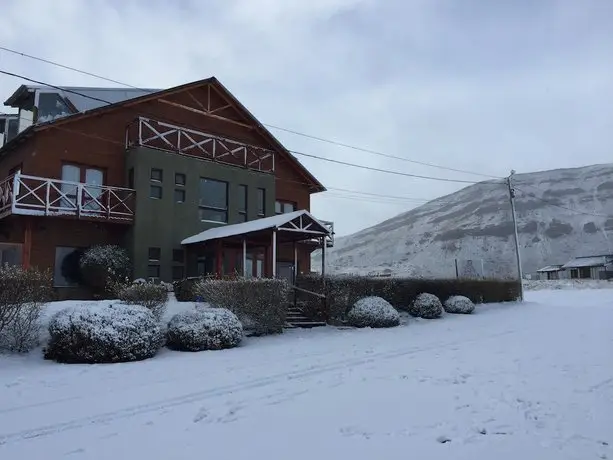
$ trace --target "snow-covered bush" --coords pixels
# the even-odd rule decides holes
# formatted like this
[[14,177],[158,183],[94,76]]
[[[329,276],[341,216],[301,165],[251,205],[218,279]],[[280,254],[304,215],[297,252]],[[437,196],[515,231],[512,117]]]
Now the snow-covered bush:
[[181,302],[192,302],[196,300],[196,295],[194,291],[195,285],[203,279],[199,277],[191,277],[187,278],[173,282],[173,290],[175,294],[176,299]]
[[376,328],[393,327],[399,325],[400,319],[399,314],[390,303],[380,297],[372,296],[358,300],[348,312],[347,317],[349,324],[355,327],[371,327]]
[[149,309],[154,315],[158,321],[161,320],[166,310],[168,298],[168,289],[166,285],[150,282],[144,281],[136,281],[132,283],[118,283],[113,286],[113,290],[118,299],[127,304],[134,305],[140,305]]
[[79,261],[81,276],[85,284],[99,294],[109,294],[109,286],[122,281],[129,277],[131,272],[131,266],[130,259],[126,250],[116,245],[101,245],[90,247],[84,252]]
[[282,332],[286,317],[290,286],[284,279],[264,279],[254,278],[252,279],[222,280],[214,279],[205,279],[195,283],[192,290],[194,296],[213,306],[226,308],[236,314],[244,325],[250,324],[250,332],[256,335],[261,335]]
[[50,339],[45,351],[45,358],[67,363],[106,363],[136,361],[153,357],[164,343],[164,335],[159,323],[151,312],[143,306],[119,304],[105,305],[96,304],[69,307],[55,314],[51,319],[48,326]]
[[464,296],[452,296],[447,299],[444,304],[444,310],[448,313],[469,314],[473,312],[475,308],[474,303],[468,298]]
[[25,269],[19,266],[0,265],[0,349],[16,352],[26,352],[39,345],[40,318],[44,304],[53,300],[52,278],[50,271],[41,271],[34,269]]
[[443,307],[441,302],[437,296],[427,293],[423,293],[418,295],[409,308],[409,313],[413,316],[429,319],[439,318],[443,312]]
[[243,337],[243,327],[237,316],[227,309],[209,307],[177,314],[169,321],[167,331],[167,346],[175,350],[186,351],[217,350],[235,347],[240,343]]

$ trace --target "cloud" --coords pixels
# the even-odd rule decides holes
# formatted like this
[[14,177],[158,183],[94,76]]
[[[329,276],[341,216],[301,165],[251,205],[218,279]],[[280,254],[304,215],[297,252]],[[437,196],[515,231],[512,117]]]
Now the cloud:
[[[304,3],[273,0],[179,1],[175,2],[102,0],[49,2],[25,0],[4,4],[0,24],[0,44],[142,87],[169,87],[215,74],[263,122],[416,160],[504,176],[512,168],[522,172],[611,161],[613,89],[613,30],[613,2],[558,0],[503,2],[427,0],[404,1],[344,0],[310,0]],[[303,163],[329,187],[416,198],[431,198],[457,190],[462,185],[398,177],[302,158]],[[313,212],[323,218],[335,220],[338,233],[347,234],[411,208],[416,202],[371,198],[362,200],[334,190],[313,198]],[[291,149],[381,168],[442,177],[479,180],[478,177],[420,166],[273,131]],[[0,68],[58,84],[105,85],[109,83],[0,51]],[[21,81],[0,76],[3,95],[8,96]]]

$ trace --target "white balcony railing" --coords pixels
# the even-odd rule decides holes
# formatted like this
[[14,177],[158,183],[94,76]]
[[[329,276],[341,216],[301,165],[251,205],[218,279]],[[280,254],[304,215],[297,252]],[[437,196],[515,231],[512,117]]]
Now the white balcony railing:
[[260,172],[271,173],[275,172],[275,155],[273,151],[211,134],[143,117],[139,117],[136,121],[129,125],[126,132],[126,149],[136,146],[140,146],[163,151],[174,152],[184,155],[200,158],[234,166],[238,166]]
[[16,174],[0,182],[0,218],[10,214],[19,215],[48,216],[74,216],[78,218],[91,218],[111,221],[130,222],[134,219],[134,207],[135,191],[131,189],[106,186],[93,185],[20,174]]

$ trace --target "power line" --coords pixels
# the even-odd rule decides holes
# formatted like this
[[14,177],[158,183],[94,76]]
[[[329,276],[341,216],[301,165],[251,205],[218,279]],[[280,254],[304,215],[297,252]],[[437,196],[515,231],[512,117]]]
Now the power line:
[[474,175],[494,179],[503,179],[500,177],[466,170],[443,166],[425,162],[414,160],[396,155],[388,154],[381,152],[344,143],[307,134],[297,131],[269,124],[262,123],[267,127],[311,139],[350,149],[388,158],[425,166],[462,173]]
[[[265,123],[261,123],[266,127],[286,132],[292,134],[342,147],[383,157],[408,162],[414,164],[456,172],[484,177],[492,179],[503,179],[502,177],[466,170],[444,166],[426,162],[415,160],[370,149],[360,147],[338,141],[328,139],[318,136],[307,134],[302,132]],[[0,50],[38,61],[82,74],[145,92],[150,94],[150,90],[141,88],[110,78],[106,77],[90,72],[43,58],[35,56],[6,47],[0,45]]]
[[[346,193],[351,195],[337,195],[326,193],[326,196],[332,196],[338,198],[343,198],[355,200],[357,199],[377,203],[402,204],[402,200],[408,204],[425,204],[437,199],[435,198],[431,199],[417,198],[404,196],[380,194],[375,193],[336,187],[327,187],[327,190]],[[108,142],[125,147],[124,143],[116,140],[72,129],[67,128],[63,126],[53,126],[53,128],[62,131],[81,135],[88,138]],[[275,180],[299,185],[310,185],[307,182],[277,177]],[[15,118],[30,122],[28,118],[18,116]],[[354,195],[365,195],[367,199],[363,197]]]
[[[400,176],[453,183],[475,184],[479,182],[465,180],[444,178],[406,173],[403,172],[371,167],[364,165],[341,161],[301,152],[288,150],[291,154],[299,155],[333,163],[346,166],[384,173]],[[41,85],[47,86],[55,89],[77,95],[82,97],[112,105],[112,102],[99,98],[84,94],[78,91],[67,89],[38,80],[27,77],[0,69],[0,73]],[[151,115],[154,118],[158,115]]]

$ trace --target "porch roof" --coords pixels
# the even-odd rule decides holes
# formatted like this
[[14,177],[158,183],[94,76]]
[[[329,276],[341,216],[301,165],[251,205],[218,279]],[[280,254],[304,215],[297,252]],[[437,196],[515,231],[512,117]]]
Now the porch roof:
[[187,238],[181,241],[181,245],[188,245],[200,243],[208,241],[243,236],[255,236],[264,232],[276,230],[293,235],[289,239],[297,241],[329,236],[330,232],[327,227],[320,222],[306,210],[300,210],[292,212],[254,220],[238,224],[226,225],[204,231],[200,233]]
[[562,266],[563,265],[548,265],[536,271],[540,273],[549,272],[556,272],[561,270]]

